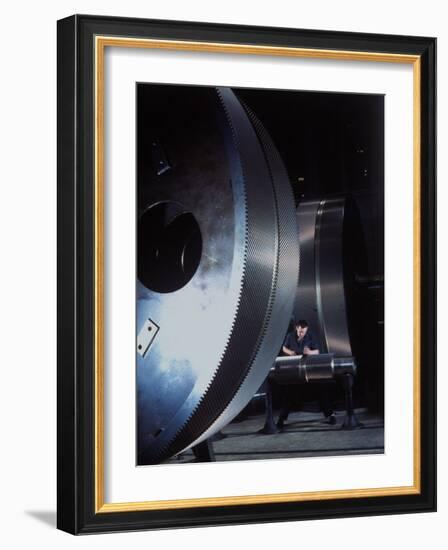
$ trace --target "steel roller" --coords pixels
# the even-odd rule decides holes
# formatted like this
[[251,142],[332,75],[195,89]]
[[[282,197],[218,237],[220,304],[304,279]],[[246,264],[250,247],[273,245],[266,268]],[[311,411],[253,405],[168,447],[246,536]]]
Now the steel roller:
[[245,406],[267,375],[280,347],[291,315],[298,277],[299,253],[294,202],[287,175],[277,151],[262,126],[229,88],[158,86],[140,86],[138,92],[139,112],[137,282],[137,387],[138,465],[158,463],[212,435],[231,420]]
[[300,356],[289,356],[276,358],[275,365],[270,371],[270,377],[280,384],[297,384],[315,381],[326,381],[333,380],[337,377],[345,374],[356,375],[356,363],[353,357],[337,357],[333,354],[316,354],[318,355]]

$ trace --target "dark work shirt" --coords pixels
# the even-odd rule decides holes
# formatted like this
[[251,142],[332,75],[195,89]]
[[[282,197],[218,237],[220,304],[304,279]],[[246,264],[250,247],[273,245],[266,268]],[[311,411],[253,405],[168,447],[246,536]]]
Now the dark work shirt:
[[287,348],[293,351],[298,355],[302,355],[305,347],[307,347],[311,350],[318,349],[318,345],[316,340],[313,334],[308,330],[304,337],[299,342],[297,335],[295,331],[288,334],[283,345]]

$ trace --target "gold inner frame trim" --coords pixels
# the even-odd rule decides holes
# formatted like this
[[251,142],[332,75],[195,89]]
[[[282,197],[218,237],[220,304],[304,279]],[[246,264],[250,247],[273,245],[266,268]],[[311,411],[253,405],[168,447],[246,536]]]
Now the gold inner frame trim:
[[[421,315],[420,273],[421,269],[421,91],[421,56],[384,53],[264,46],[257,45],[130,38],[111,36],[96,36],[94,43],[95,75],[95,258],[95,341],[94,363],[95,392],[95,425],[94,429],[95,445],[95,503],[95,513],[121,512],[269,503],[292,502],[421,494],[421,425],[420,421],[421,399],[420,329]],[[414,339],[413,392],[413,485],[407,486],[292,493],[285,493],[205,498],[114,503],[105,503],[104,498],[104,56],[106,47],[138,48],[215,53],[293,57],[319,59],[399,63],[413,64],[413,251],[414,255],[413,276],[414,324],[419,329]]]

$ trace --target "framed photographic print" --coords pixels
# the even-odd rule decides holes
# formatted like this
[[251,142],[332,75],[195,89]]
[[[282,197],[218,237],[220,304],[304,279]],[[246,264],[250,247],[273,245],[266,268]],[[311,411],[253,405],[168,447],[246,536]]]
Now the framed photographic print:
[[76,15],[58,22],[58,527],[73,534],[431,511],[436,507],[435,384],[435,39]]

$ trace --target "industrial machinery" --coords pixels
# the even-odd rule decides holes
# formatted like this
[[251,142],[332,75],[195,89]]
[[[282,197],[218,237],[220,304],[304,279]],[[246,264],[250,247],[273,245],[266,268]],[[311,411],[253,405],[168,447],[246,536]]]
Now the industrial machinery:
[[353,357],[335,357],[334,354],[316,354],[318,355],[298,356],[288,356],[276,358],[275,365],[270,370],[270,375],[273,376],[278,383],[283,384],[305,383],[314,381],[331,380],[339,376],[356,374],[356,363]]
[[[352,388],[357,367],[352,344],[360,322],[358,310],[353,305],[356,301],[355,291],[352,283],[353,273],[353,262],[361,262],[363,256],[359,246],[359,240],[352,237],[360,232],[359,219],[355,206],[343,197],[336,197],[328,199],[301,202],[297,210],[298,229],[301,257],[301,270],[295,298],[294,315],[296,320],[305,318],[318,341],[319,355],[278,357],[270,372],[269,379],[281,385],[302,384],[312,382],[339,381],[345,392],[346,416],[341,427],[350,429],[361,426],[354,413]],[[272,415],[272,399],[268,379],[266,387],[266,421],[261,433],[268,434],[277,432]],[[352,325],[349,331],[349,319]]]

